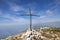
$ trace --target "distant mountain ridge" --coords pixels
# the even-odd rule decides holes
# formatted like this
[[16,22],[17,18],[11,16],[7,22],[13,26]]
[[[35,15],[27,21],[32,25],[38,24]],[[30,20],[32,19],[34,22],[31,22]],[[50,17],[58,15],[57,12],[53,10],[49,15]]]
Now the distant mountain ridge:
[[56,21],[58,22],[53,22],[41,23],[34,25],[33,28],[36,28],[45,27],[49,26],[47,27],[60,27],[60,21]]

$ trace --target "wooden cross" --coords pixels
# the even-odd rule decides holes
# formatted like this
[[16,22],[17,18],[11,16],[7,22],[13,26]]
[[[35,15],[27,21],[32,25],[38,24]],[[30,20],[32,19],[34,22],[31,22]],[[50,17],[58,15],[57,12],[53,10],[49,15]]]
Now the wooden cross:
[[21,16],[30,16],[30,27],[29,28],[31,32],[32,30],[32,16],[36,16],[39,17],[41,16],[37,15],[31,13],[31,9],[29,7],[29,14],[21,14]]

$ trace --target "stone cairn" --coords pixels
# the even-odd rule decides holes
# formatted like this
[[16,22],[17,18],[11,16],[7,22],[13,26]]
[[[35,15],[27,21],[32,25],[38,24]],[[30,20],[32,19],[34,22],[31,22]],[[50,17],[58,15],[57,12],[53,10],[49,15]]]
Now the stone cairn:
[[43,40],[43,39],[47,40],[45,36],[44,38],[41,34],[42,33],[37,32],[34,30],[30,31],[28,31],[24,34],[21,36],[22,40]]

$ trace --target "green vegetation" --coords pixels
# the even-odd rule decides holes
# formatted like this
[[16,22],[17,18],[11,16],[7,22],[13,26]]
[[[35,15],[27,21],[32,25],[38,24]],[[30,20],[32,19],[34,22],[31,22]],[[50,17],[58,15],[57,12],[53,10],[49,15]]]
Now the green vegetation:
[[51,31],[60,32],[60,28],[54,27],[48,27],[41,30],[46,31]]
[[42,35],[48,38],[53,38],[52,34],[53,35],[57,37],[56,35],[58,35],[59,38],[60,36],[60,28],[54,27],[47,27],[43,28],[39,30],[39,29],[35,31],[42,33]]
[[55,31],[60,32],[60,28],[53,27],[49,28],[53,31]]

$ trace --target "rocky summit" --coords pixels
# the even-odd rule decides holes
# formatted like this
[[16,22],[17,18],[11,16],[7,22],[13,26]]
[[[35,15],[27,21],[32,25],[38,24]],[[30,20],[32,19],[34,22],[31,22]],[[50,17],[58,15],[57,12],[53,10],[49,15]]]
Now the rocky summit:
[[21,38],[24,40],[39,40],[41,35],[41,33],[39,33],[34,30],[30,31],[28,31],[24,34],[23,34]]
[[31,30],[33,31],[27,30],[26,32],[22,33],[12,36],[10,36],[4,39],[0,39],[3,40],[60,40],[60,31],[56,28],[50,28],[46,27],[44,28],[39,29],[35,30]]

